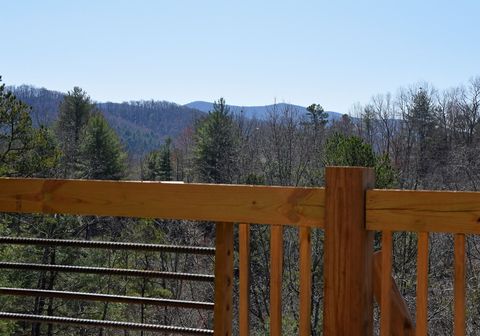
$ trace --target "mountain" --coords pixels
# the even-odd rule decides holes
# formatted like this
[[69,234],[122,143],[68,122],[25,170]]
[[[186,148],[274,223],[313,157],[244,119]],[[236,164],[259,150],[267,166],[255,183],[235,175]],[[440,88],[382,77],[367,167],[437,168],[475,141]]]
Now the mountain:
[[[206,114],[198,110],[165,101],[135,101],[119,103],[108,102],[104,103],[95,103],[100,112],[102,112],[112,127],[120,137],[128,152],[138,157],[160,146],[167,137],[175,138],[187,128],[192,126],[195,120]],[[31,115],[35,125],[52,125],[57,118],[60,104],[65,94],[60,92],[24,85],[16,87],[7,88],[14,93],[17,98],[32,107]]]
[[[306,114],[307,112],[306,108],[298,105],[283,103],[274,104],[263,106],[244,106],[228,105],[232,112],[236,113],[243,112],[247,118],[255,118],[263,120],[267,118],[268,114],[276,108],[281,111],[286,108],[290,108],[295,109],[301,114]],[[185,105],[183,105],[200,111],[207,112],[213,110],[213,103],[202,101],[195,101]],[[342,115],[344,115],[338,112],[330,111],[326,111],[329,117],[329,121],[341,119]]]
[[[159,147],[167,137],[175,138],[188,128],[193,126],[195,120],[204,116],[206,112],[213,110],[213,103],[201,101],[196,101],[182,106],[171,102],[149,100],[151,101],[133,101],[120,103],[106,102],[95,102],[96,106],[104,115],[112,127],[120,137],[127,151],[134,157],[140,157],[150,151]],[[27,85],[7,87],[21,100],[32,107],[31,115],[35,125],[52,125],[58,117],[59,106],[63,99],[65,93]],[[276,109],[281,111],[286,108],[295,109],[301,114],[307,114],[306,108],[298,105],[281,103],[267,106],[241,106],[229,105],[233,113],[243,112],[246,117],[265,120],[270,112]],[[342,114],[331,111],[327,111],[330,121],[340,119]]]

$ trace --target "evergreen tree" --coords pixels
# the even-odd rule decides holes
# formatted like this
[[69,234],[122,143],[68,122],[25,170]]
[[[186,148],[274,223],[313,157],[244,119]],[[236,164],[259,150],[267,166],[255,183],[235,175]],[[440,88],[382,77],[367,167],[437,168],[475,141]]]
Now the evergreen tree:
[[95,108],[86,92],[78,87],[74,87],[73,91],[68,92],[59,108],[59,115],[56,127],[57,134],[63,156],[61,162],[64,177],[71,177],[75,175],[75,170],[78,165],[80,144],[83,130],[87,124],[91,114],[94,112]]
[[391,188],[395,186],[396,182],[396,177],[395,170],[392,166],[389,157],[386,155],[377,156],[374,152],[371,145],[364,142],[361,138],[354,136],[346,136],[339,133],[336,133],[328,139],[325,146],[325,166],[351,166],[374,167],[376,176],[376,188]]
[[95,113],[90,118],[85,128],[79,148],[79,154],[81,161],[78,166],[78,177],[86,179],[104,179],[115,180],[123,178],[126,174],[126,154],[123,150],[118,136],[108,124],[104,117],[99,113]]
[[33,133],[33,129],[29,111],[29,107],[17,99],[12,93],[5,90],[5,86],[3,83],[0,87],[0,175],[16,175],[15,165],[22,160],[23,156],[32,148]]
[[309,117],[311,122],[314,126],[316,130],[320,128],[320,127],[324,127],[328,122],[328,113],[325,112],[323,108],[320,104],[312,104],[306,108],[307,110],[307,114]]
[[416,179],[422,182],[428,173],[430,162],[429,158],[436,154],[432,153],[434,145],[434,139],[435,127],[434,116],[435,108],[431,97],[425,89],[420,88],[417,93],[413,97],[413,102],[408,111],[407,120],[412,126],[413,136],[413,144],[416,151]]
[[167,138],[165,142],[161,147],[160,150],[150,152],[144,159],[142,163],[142,180],[159,181],[171,181],[172,179],[173,173],[171,161],[171,139]]
[[52,130],[43,126],[33,130],[32,142],[31,149],[25,153],[22,159],[16,163],[15,168],[17,175],[27,177],[54,177],[57,173],[58,165],[61,154]]
[[58,160],[59,152],[52,134],[50,130],[42,126],[37,129],[33,128],[30,113],[30,108],[25,104],[19,100],[11,93],[6,91],[4,85],[0,85],[0,175],[31,177],[31,176],[42,177],[50,177],[54,175]]
[[194,161],[198,179],[203,182],[214,183],[231,183],[236,170],[235,163],[235,158],[237,151],[237,145],[235,128],[230,111],[223,98],[218,101],[214,103],[213,111],[209,112],[208,116],[197,125],[195,135]]

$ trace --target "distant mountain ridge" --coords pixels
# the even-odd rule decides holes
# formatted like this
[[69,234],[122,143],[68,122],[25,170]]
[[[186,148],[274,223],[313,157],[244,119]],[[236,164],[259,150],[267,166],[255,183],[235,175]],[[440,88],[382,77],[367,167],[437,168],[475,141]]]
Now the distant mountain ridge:
[[[285,108],[291,108],[295,109],[301,113],[307,113],[306,107],[301,106],[292,104],[282,103],[273,104],[262,106],[242,106],[232,105],[226,104],[230,107],[231,111],[237,113],[243,111],[246,117],[251,118],[255,118],[263,120],[267,118],[269,113],[276,108],[282,110]],[[195,101],[184,105],[185,106],[204,112],[208,112],[213,110],[213,103],[202,101]],[[340,119],[343,114],[338,112],[332,111],[325,111],[328,115],[328,121],[336,120]]]
[[[204,112],[166,101],[135,101],[119,103],[106,102],[102,103],[95,103],[97,107],[104,115],[113,129],[117,132],[128,152],[134,157],[139,157],[152,150],[158,149],[167,137],[175,138],[187,128],[192,126],[195,120],[203,116]],[[34,125],[51,125],[57,119],[60,105],[66,93],[25,85],[15,87],[8,87],[8,90],[13,92],[17,98],[32,107],[31,115]]]
[[[193,127],[195,120],[201,118],[213,109],[213,103],[202,101],[197,101],[182,105],[166,101],[150,101],[133,101],[120,103],[106,102],[95,102],[97,107],[120,137],[128,152],[134,157],[141,157],[146,153],[159,147],[167,137],[175,138],[187,129]],[[58,116],[60,104],[63,100],[65,93],[27,85],[11,86],[7,88],[15,94],[17,98],[32,107],[31,114],[34,125],[52,125]],[[247,118],[256,118],[260,120],[266,120],[269,114],[275,109],[281,111],[286,108],[293,108],[301,114],[307,113],[306,107],[283,103],[262,106],[243,106],[228,105],[233,113],[243,112]],[[327,110],[329,121],[341,119],[342,114]]]

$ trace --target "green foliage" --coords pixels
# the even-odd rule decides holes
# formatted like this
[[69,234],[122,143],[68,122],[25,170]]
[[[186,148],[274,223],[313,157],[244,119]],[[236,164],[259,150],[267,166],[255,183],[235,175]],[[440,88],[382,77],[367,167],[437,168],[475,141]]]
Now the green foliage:
[[173,173],[171,161],[171,139],[167,138],[165,142],[161,147],[160,150],[150,152],[144,159],[142,163],[142,170],[141,175],[142,180],[157,181],[171,181],[172,179]]
[[325,112],[323,107],[319,104],[312,104],[306,108],[307,110],[307,114],[309,117],[311,122],[315,127],[316,128],[325,126],[328,122],[328,113]]
[[339,133],[336,133],[328,139],[325,146],[325,153],[324,160],[325,166],[354,166],[375,167],[375,155],[370,145],[366,144],[361,138],[354,136],[346,136]]
[[33,131],[31,119],[29,113],[29,107],[20,101],[11,93],[5,90],[5,86],[3,83],[0,87],[0,175],[16,175],[16,171],[15,166],[32,147]]
[[325,166],[354,166],[371,167],[375,168],[376,180],[376,188],[393,188],[396,184],[396,175],[395,170],[391,164],[388,155],[381,155],[377,156],[370,145],[364,142],[361,138],[354,136],[346,136],[340,133],[336,133],[328,139],[325,146]]
[[250,173],[246,178],[245,184],[252,185],[263,185],[265,184],[265,180],[264,176],[253,173]]
[[50,177],[55,176],[61,155],[61,153],[54,135],[51,129],[42,126],[38,129],[33,129],[32,147],[30,150],[26,152],[22,160],[18,161],[16,164],[16,170],[19,176],[44,177]]
[[126,175],[126,154],[123,150],[119,139],[115,132],[111,129],[104,117],[101,114],[97,113],[90,117],[83,134],[79,148],[79,155],[82,161],[78,165],[78,176],[82,178],[91,179],[111,179],[113,180],[120,179]]
[[80,143],[84,128],[87,124],[91,114],[96,110],[85,91],[78,87],[74,87],[73,91],[68,92],[59,107],[59,115],[56,127],[57,134],[63,155],[61,162],[64,177],[71,177],[75,174],[75,170],[79,160]]
[[17,176],[27,176],[46,177],[53,176],[58,162],[59,153],[53,135],[50,130],[44,127],[36,129],[32,127],[32,122],[29,113],[31,109],[9,92],[5,92],[5,86],[1,84],[0,89],[0,175]]
[[238,148],[236,137],[235,126],[230,111],[223,98],[214,103],[214,107],[207,117],[198,124],[195,131],[195,137],[194,160],[197,172],[198,179],[203,182],[216,183],[231,183],[235,170],[235,159]]
[[389,155],[386,154],[377,156],[376,155],[375,170],[376,188],[394,188],[398,187],[397,175],[397,171],[392,165]]

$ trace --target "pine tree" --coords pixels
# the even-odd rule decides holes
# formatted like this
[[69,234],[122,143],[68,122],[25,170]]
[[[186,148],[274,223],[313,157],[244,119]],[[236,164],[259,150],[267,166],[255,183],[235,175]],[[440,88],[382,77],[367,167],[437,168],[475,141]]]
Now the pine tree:
[[396,186],[396,173],[389,159],[388,155],[381,155],[377,156],[374,152],[371,145],[364,142],[361,138],[354,136],[346,136],[339,133],[336,133],[328,139],[325,146],[325,166],[354,166],[371,167],[375,168],[376,184],[376,188],[391,188]]
[[117,135],[100,113],[95,113],[90,118],[85,128],[79,148],[79,156],[81,160],[78,165],[78,177],[86,179],[100,179],[117,180],[123,178],[126,174],[126,153],[123,151],[121,143]]
[[142,163],[142,180],[159,181],[171,181],[173,177],[173,173],[171,161],[171,139],[167,138],[164,143],[159,150],[153,151],[147,154]]
[[314,126],[316,130],[320,128],[325,126],[328,122],[328,113],[325,112],[323,107],[319,104],[312,104],[306,108],[307,111],[307,115],[309,116],[311,122]]
[[197,125],[195,135],[194,161],[198,179],[203,182],[214,183],[231,183],[236,170],[235,162],[235,158],[237,151],[237,145],[235,128],[230,110],[222,97],[219,101],[214,103],[213,111],[209,112],[208,116]]
[[423,181],[428,174],[430,162],[429,158],[433,157],[434,137],[435,130],[434,111],[435,108],[431,97],[425,89],[420,88],[417,93],[413,97],[413,102],[408,111],[407,121],[411,123],[413,132],[413,143],[416,150],[416,157],[418,158],[416,161],[416,179],[419,181]]
[[59,115],[56,127],[57,134],[63,156],[62,155],[61,165],[64,177],[71,177],[75,175],[75,170],[78,165],[80,144],[83,130],[87,124],[91,114],[95,111],[95,107],[88,96],[85,91],[78,87],[74,87],[73,91],[68,92],[59,108]]
[[165,142],[160,151],[160,162],[159,166],[160,180],[163,181],[171,181],[172,179],[173,173],[171,161],[171,142],[172,142],[170,138],[166,138]]
[[55,175],[59,156],[59,152],[53,135],[50,129],[43,126],[36,128],[33,127],[30,115],[30,107],[19,100],[11,93],[6,91],[4,85],[0,85],[0,175],[31,177],[51,177]]
[[33,130],[32,142],[31,147],[15,165],[15,170],[19,176],[30,177],[56,177],[58,166],[61,153],[52,130],[43,126]]
[[22,160],[24,155],[32,148],[33,142],[34,132],[29,112],[29,107],[25,104],[17,99],[12,93],[5,90],[5,86],[3,83],[0,87],[0,175],[17,175],[16,164]]

